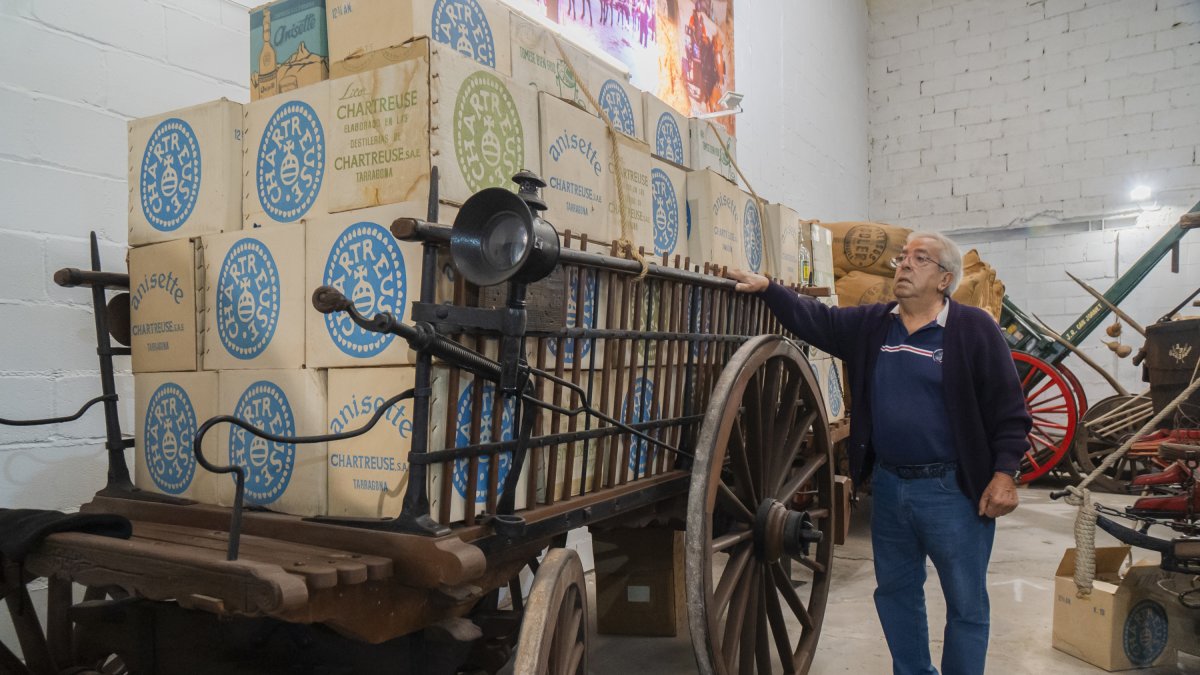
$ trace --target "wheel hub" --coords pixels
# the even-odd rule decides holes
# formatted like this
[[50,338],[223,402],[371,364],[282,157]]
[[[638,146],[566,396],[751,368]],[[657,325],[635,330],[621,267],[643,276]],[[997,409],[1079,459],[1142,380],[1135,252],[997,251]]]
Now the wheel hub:
[[783,555],[794,556],[808,556],[810,544],[820,542],[823,535],[815,526],[807,511],[793,511],[776,499],[766,499],[760,504],[755,518],[753,542],[755,555],[761,560],[768,563],[776,563]]

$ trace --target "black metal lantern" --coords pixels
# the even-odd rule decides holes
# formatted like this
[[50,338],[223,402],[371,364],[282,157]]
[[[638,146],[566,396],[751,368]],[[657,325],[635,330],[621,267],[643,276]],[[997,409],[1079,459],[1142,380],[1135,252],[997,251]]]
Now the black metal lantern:
[[454,222],[451,233],[450,250],[455,266],[469,282],[479,286],[492,286],[508,281],[526,284],[541,280],[555,269],[560,251],[559,237],[552,225],[537,216],[537,210],[546,208],[535,191],[545,184],[531,173],[523,172],[514,178],[521,186],[521,194],[515,194],[502,188],[487,188],[467,198]]

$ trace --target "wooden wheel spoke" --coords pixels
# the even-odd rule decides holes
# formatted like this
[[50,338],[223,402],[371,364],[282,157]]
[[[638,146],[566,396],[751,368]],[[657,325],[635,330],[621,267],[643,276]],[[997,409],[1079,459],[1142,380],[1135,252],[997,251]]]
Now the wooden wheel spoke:
[[759,494],[752,476],[751,469],[747,456],[749,452],[744,444],[739,448],[729,447],[730,463],[737,483],[743,487],[743,492],[749,497],[750,503],[755,504],[759,503]]
[[799,423],[793,426],[781,452],[776,454],[776,461],[772,462],[770,474],[773,478],[768,494],[777,494],[781,485],[788,475],[788,470],[793,464],[800,451],[809,429],[820,412],[814,409],[807,414]]
[[743,675],[754,675],[754,666],[757,653],[757,639],[759,614],[758,603],[761,592],[762,575],[759,566],[755,565],[748,584],[747,603],[739,641],[739,672]]
[[774,590],[774,583],[766,584],[764,596],[766,608],[766,615],[772,638],[780,661],[784,667],[784,672],[790,674],[795,672],[793,661],[794,657],[792,644],[780,603],[779,596]]
[[741,501],[727,484],[720,482],[718,486],[717,497],[717,503],[722,508],[722,512],[733,517],[741,522],[753,525],[754,519],[754,515],[749,508]]
[[811,455],[795,474],[773,495],[775,499],[782,501],[789,498],[798,491],[800,487],[812,479],[818,470],[828,462],[828,456],[823,453]]
[[1038,397],[1055,385],[1054,379],[1049,379],[1035,392],[1026,396],[1026,400],[1029,401],[1037,400]]
[[771,566],[771,572],[776,590],[780,594],[802,626],[808,630],[814,629],[815,625],[811,615],[796,591],[787,575],[780,565],[777,563]]
[[793,557],[791,559],[803,566],[818,574],[824,574],[827,570],[825,566],[819,562],[807,556],[802,556],[800,557]]
[[750,570],[739,578],[735,585],[726,619],[724,635],[721,646],[725,656],[725,662],[730,672],[735,672],[735,661],[738,654],[739,638],[746,616],[746,609],[749,599],[751,586],[755,575],[754,570]]
[[753,540],[753,530],[748,529],[740,531],[729,533],[713,540],[711,548],[713,553],[722,552],[740,543]]
[[729,602],[735,585],[740,580],[752,553],[749,546],[738,553],[736,557],[732,557],[727,563],[713,595],[713,606],[710,610],[718,614],[725,609]]

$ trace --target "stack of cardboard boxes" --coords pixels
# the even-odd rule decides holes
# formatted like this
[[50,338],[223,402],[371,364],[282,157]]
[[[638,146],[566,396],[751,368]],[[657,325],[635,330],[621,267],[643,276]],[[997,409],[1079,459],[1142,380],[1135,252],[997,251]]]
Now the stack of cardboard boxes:
[[[561,231],[585,236],[604,249],[624,234],[648,253],[756,270],[793,284],[807,279],[802,261],[821,261],[796,218],[781,232],[775,219],[733,182],[732,138],[675,111],[578,47],[556,39],[550,28],[493,0],[280,0],[251,12],[251,103],[221,100],[129,123],[129,240],[137,420],[137,484],[145,489],[210,503],[232,504],[233,480],[198,467],[191,446],[197,426],[216,414],[233,414],[262,429],[284,435],[315,435],[360,427],[388,397],[412,386],[415,355],[399,338],[366,332],[341,315],[319,315],[308,302],[314,287],[338,287],[366,316],[385,311],[407,321],[422,284],[421,246],[397,241],[388,230],[396,217],[427,217],[432,167],[439,168],[440,222],[450,223],[464,199],[487,186],[515,189],[510,176],[526,168],[546,179],[547,218]],[[366,436],[324,444],[280,444],[223,424],[205,437],[202,451],[211,462],[247,466],[247,503],[296,514],[381,517],[398,514],[405,489],[413,421],[409,403],[403,400]],[[467,445],[514,434],[509,415],[493,424],[497,393],[463,378],[435,372],[430,446]],[[489,462],[477,461],[475,481],[465,460],[447,478],[431,471],[430,495],[451,495],[451,520],[460,518],[468,498],[482,504]],[[607,290],[590,284],[576,320],[598,319]],[[484,409],[482,429],[463,423],[477,404]],[[619,162],[607,135],[605,119],[619,131]],[[439,278],[438,300],[449,299],[447,284]]]

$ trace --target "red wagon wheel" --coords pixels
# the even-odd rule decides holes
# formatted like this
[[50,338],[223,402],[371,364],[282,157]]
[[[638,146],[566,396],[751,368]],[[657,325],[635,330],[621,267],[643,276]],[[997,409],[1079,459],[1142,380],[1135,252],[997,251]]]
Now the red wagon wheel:
[[1030,448],[1022,459],[1021,470],[1021,483],[1027,483],[1045,474],[1055,467],[1070,450],[1078,422],[1078,412],[1076,395],[1062,374],[1053,366],[1038,358],[1022,352],[1013,351],[1013,356],[1026,398],[1026,407],[1034,423],[1028,437]]

